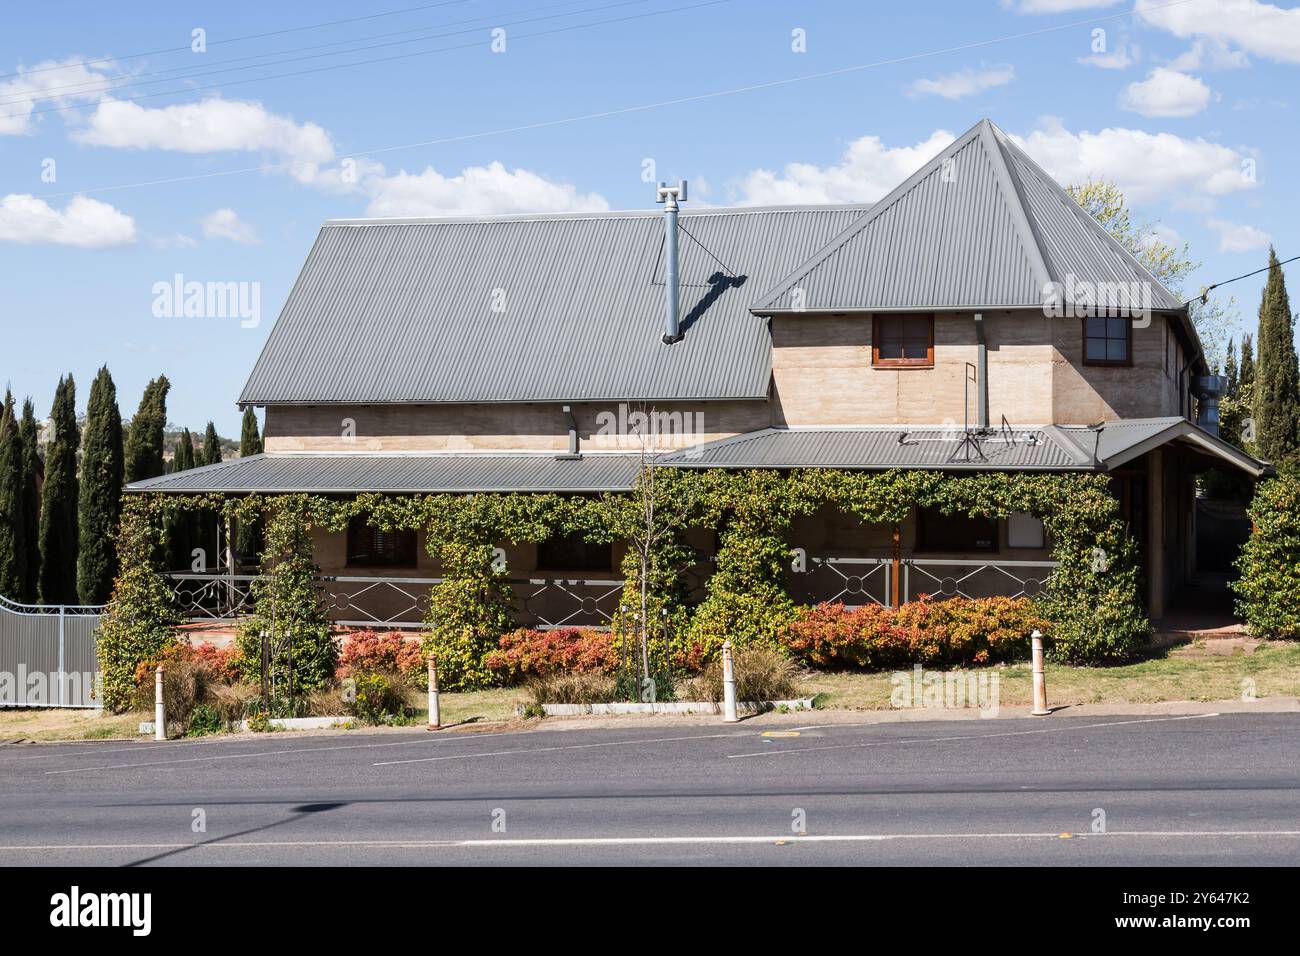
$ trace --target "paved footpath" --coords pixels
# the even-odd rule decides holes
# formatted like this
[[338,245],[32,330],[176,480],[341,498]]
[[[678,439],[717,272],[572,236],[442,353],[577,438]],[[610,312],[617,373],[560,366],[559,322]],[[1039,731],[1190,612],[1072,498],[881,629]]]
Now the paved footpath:
[[1300,861],[1300,712],[1228,713],[1188,704],[1189,713],[1087,714],[1083,708],[1042,719],[880,721],[866,714],[775,715],[734,725],[665,717],[586,726],[580,722],[436,733],[414,730],[317,735],[275,734],[160,743],[112,741],[0,747],[0,865],[566,864],[709,863],[748,865],[851,864],[1294,864]]

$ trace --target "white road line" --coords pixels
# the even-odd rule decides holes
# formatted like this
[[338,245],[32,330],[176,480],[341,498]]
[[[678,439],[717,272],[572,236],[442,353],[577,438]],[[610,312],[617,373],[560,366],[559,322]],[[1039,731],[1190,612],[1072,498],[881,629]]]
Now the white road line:
[[727,759],[795,755],[804,753],[846,749],[856,749],[883,746],[897,746],[995,738],[1028,735],[1137,724],[1186,720],[1221,716],[1217,713],[1212,713],[1097,723],[1081,725],[1059,724],[1038,729],[989,734],[956,735],[936,738],[911,737],[894,740],[880,740],[861,743],[804,747],[775,748],[738,754],[727,755]]
[[749,733],[720,733],[718,734],[681,736],[631,740],[609,741],[585,744],[520,749],[480,753],[448,755],[380,762],[375,762],[373,766],[384,766],[461,759],[540,753],[547,752],[658,743],[731,737],[749,736]]
[[[149,850],[192,849],[359,848],[462,848],[671,845],[842,843],[922,840],[1023,839],[1062,840],[1062,832],[1021,831],[1017,832],[886,833],[866,834],[663,836],[470,839],[427,840],[225,841],[197,843],[50,844],[30,845],[0,845],[0,852]],[[1247,830],[1225,831],[1204,830],[1200,831],[1108,831],[1104,833],[1071,833],[1073,840],[1139,838],[1145,839],[1268,838],[1300,838],[1300,830]]]
[[422,740],[412,739],[396,742],[315,747],[303,747],[278,750],[205,756],[129,764],[74,768],[46,771],[46,775],[129,769],[241,758],[345,750],[370,749],[426,743],[430,744],[469,741],[491,737],[512,736],[529,731],[476,734],[466,734],[442,737],[430,737]]

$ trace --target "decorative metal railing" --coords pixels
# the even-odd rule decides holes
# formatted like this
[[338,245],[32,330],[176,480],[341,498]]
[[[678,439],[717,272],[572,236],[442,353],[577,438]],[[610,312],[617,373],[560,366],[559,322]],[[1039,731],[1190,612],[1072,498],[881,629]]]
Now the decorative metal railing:
[[943,598],[958,596],[969,598],[993,596],[1018,597],[1035,597],[1042,593],[1058,562],[1045,561],[956,559],[927,559],[909,558],[902,561],[902,601],[914,600],[922,594]]
[[[349,576],[322,575],[315,578],[323,600],[336,624],[351,627],[395,629],[417,629],[426,625],[432,587],[443,578]],[[563,627],[609,627],[618,609],[623,580],[611,578],[596,579],[536,577],[506,580],[513,594],[519,624],[547,629]],[[265,576],[242,574],[181,572],[164,574],[186,619],[191,622],[229,621],[253,613],[253,584]]]
[[887,606],[890,599],[892,579],[891,560],[882,558],[825,557],[809,557],[806,570],[792,575],[792,589],[796,598],[807,603],[842,602],[848,606],[859,606],[870,603]]

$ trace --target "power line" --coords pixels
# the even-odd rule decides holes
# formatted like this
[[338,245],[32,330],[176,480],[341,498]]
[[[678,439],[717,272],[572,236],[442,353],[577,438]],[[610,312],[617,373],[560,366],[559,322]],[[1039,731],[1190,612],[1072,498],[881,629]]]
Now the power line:
[[[352,23],[431,9],[464,4],[473,0],[442,0],[442,2],[433,3],[391,11],[306,25],[261,33],[208,41],[207,46],[240,42]],[[81,65],[110,63],[150,56],[182,52],[193,52],[189,45],[81,61]],[[0,73],[0,79],[32,75],[67,68],[63,65],[11,73]]]
[[[146,74],[160,79],[115,78],[103,83],[70,85],[44,88],[34,95],[22,94],[0,100],[0,106],[48,98],[59,99],[74,95],[81,97],[123,89],[259,68],[332,56],[339,56],[376,49],[478,32],[483,26],[462,30],[410,36],[408,31],[398,31],[372,36],[246,56],[222,62],[235,63],[261,59],[267,62],[190,71],[186,68],[175,68]],[[498,22],[499,17],[510,14],[495,14],[449,22],[437,26],[450,26],[483,21],[495,26],[510,26],[595,12],[613,8],[646,3],[650,0],[621,0],[617,2],[582,10]],[[404,39],[299,57],[267,58],[371,39],[380,39],[400,35]],[[9,114],[0,118],[21,117],[50,112],[58,112],[96,107],[99,103],[91,102]],[[585,0],[569,0],[537,9],[546,10],[572,5]],[[161,96],[193,91],[193,86],[185,89],[156,92],[146,96]],[[147,97],[142,95],[118,100],[126,102]],[[180,76],[162,76],[167,73],[180,73]],[[222,84],[211,84],[208,89]]]
[[1275,263],[1271,263],[1264,267],[1205,287],[1201,294],[1188,300],[1183,305],[1187,305],[1199,299],[1205,303],[1211,291],[1222,286],[1259,274],[1295,261],[1300,260],[1300,255]]
[[[170,96],[259,82],[265,80],[307,75],[335,70],[426,56],[430,54],[483,47],[482,40],[472,42],[389,56],[299,70],[172,90],[161,91],[114,99],[114,103],[136,102],[161,96]],[[616,17],[526,34],[518,34],[515,39],[537,37],[634,20],[703,7],[735,2],[735,0],[705,0],[697,3],[622,17]],[[0,114],[0,118],[21,117],[97,107],[99,103],[87,103],[8,114]],[[608,7],[624,6],[641,0],[623,0]]]
[[[432,146],[443,145],[573,124],[700,102],[744,93],[783,87],[811,80],[822,79],[1025,39],[1131,16],[1131,11],[1107,16],[1086,18],[1055,26],[938,49],[824,71],[623,107],[433,139],[348,152],[348,156],[354,158]],[[60,198],[83,194],[98,193],[160,185],[168,185],[250,173],[274,172],[291,168],[295,163],[288,161],[212,172],[91,188],[69,192],[45,194],[45,198]],[[1173,2],[1146,10],[1158,10],[1187,4],[1199,0],[1173,0]],[[538,36],[557,31],[526,35]]]

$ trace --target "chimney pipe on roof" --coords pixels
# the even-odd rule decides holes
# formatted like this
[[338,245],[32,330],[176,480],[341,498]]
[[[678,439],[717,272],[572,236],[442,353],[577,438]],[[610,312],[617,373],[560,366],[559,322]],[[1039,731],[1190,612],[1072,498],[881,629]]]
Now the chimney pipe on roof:
[[683,336],[679,321],[678,242],[677,232],[678,202],[687,200],[687,182],[682,179],[676,187],[670,187],[661,181],[657,190],[657,202],[665,204],[665,283],[666,305],[665,328],[662,342],[669,344],[680,341]]
[[977,386],[978,426],[981,430],[989,428],[988,360],[986,335],[982,313],[975,313],[974,319],[977,336]]

